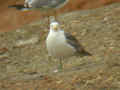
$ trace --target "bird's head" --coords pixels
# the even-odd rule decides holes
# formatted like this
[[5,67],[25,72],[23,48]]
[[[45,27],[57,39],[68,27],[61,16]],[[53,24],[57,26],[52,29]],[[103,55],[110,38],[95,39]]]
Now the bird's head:
[[50,29],[56,31],[60,29],[60,26],[58,22],[52,22],[50,25]]

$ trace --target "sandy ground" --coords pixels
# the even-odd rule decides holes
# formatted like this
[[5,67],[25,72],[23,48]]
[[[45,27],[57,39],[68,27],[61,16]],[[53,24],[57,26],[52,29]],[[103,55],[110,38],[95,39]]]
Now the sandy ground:
[[120,90],[120,29],[119,31],[120,23],[120,4],[112,4],[112,5],[96,9],[80,11],[65,14],[57,16],[57,20],[61,23],[61,27],[66,31],[72,33],[81,43],[85,48],[88,51],[92,54],[92,56],[80,57],[76,57],[74,56],[63,60],[64,66],[63,72],[56,72],[57,67],[59,63],[57,59],[53,59],[49,60],[45,45],[45,40],[48,33],[47,22],[47,18],[42,19],[27,25],[14,31],[8,32],[0,32],[0,40],[1,44],[0,49],[0,90]]

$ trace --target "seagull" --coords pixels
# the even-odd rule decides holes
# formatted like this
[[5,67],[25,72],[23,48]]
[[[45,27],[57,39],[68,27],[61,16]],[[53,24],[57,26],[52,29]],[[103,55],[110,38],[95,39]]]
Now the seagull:
[[12,8],[16,8],[18,10],[25,11],[35,9],[46,11],[50,10],[51,12],[51,10],[60,8],[64,6],[69,0],[25,0],[23,5],[11,5],[7,7]]
[[[50,15],[50,14],[54,13],[55,18],[57,14],[56,11],[57,10],[61,8],[68,3],[69,0],[25,0],[23,5],[11,5],[7,7],[10,8],[16,8],[18,10],[23,11],[38,10],[44,13],[46,13],[46,17],[50,18],[49,17]],[[50,24],[48,23],[48,26]],[[48,20],[49,23],[49,20],[49,19]]]
[[48,55],[54,57],[59,58],[60,62],[59,70],[60,68],[62,71],[63,66],[62,63],[62,59],[65,57],[69,57],[74,55],[79,56],[91,56],[91,54],[85,50],[81,44],[80,44],[76,38],[69,33],[65,32],[60,28],[60,24],[56,21],[54,21],[50,23],[50,30],[47,37],[46,42],[46,46],[48,51]]

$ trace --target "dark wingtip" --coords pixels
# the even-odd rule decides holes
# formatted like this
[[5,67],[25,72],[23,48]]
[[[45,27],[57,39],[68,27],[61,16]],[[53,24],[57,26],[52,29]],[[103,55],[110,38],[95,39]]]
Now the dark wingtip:
[[84,55],[88,56],[92,56],[92,54],[88,52],[86,52],[85,50]]
[[83,49],[82,51],[79,51],[79,54],[82,56],[92,56],[92,54],[88,52]]

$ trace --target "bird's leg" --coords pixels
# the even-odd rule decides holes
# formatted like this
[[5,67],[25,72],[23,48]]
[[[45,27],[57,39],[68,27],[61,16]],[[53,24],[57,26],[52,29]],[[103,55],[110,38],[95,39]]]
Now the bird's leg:
[[49,55],[48,54],[47,59],[48,61],[52,61],[52,57]]
[[58,68],[61,72],[63,70],[63,66],[62,59],[64,58],[60,57],[59,62],[59,68]]

